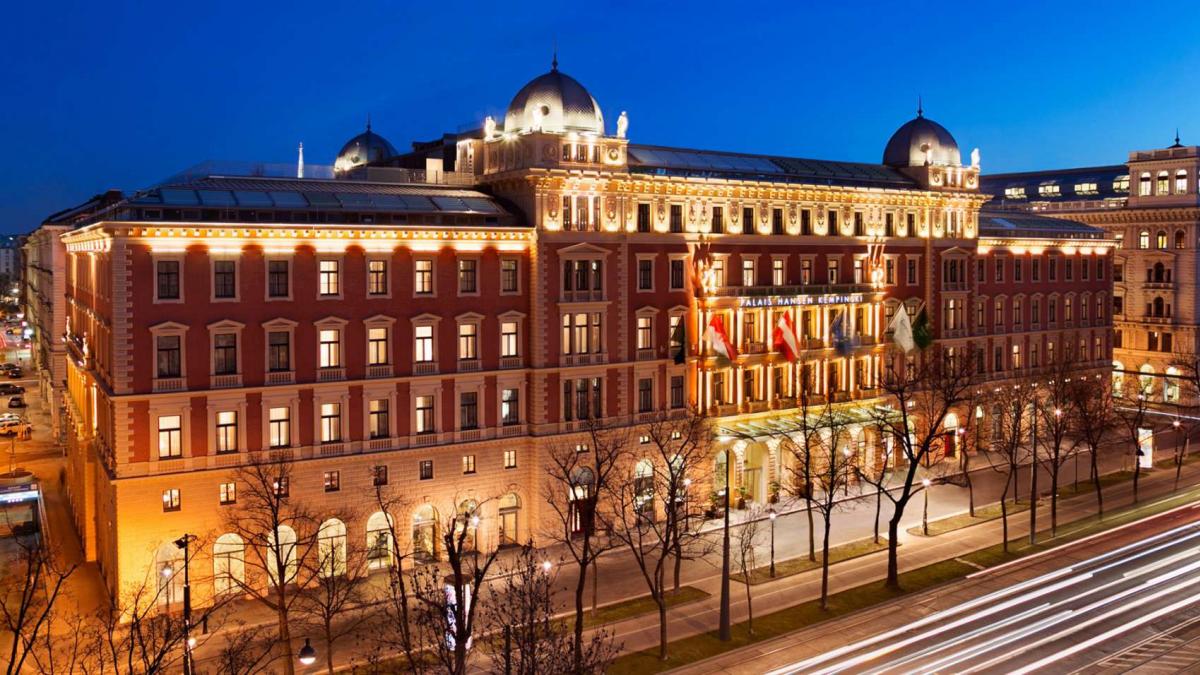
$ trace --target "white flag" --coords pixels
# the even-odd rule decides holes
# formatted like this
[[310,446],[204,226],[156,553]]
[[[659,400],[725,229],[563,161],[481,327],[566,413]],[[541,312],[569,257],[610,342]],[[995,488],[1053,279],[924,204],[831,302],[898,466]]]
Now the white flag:
[[915,347],[912,325],[904,305],[897,306],[897,311],[888,328],[893,331],[893,337],[895,344],[901,348],[903,352],[907,353],[912,351]]

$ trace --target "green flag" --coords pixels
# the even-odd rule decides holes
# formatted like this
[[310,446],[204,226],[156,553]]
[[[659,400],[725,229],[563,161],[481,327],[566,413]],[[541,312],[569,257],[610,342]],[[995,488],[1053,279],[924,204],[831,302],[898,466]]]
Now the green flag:
[[686,318],[682,315],[672,334],[670,347],[672,352],[672,357],[675,364],[680,365],[685,363],[687,355]]
[[926,349],[932,344],[933,340],[929,319],[925,308],[922,308],[919,313],[912,327],[912,337],[913,341],[918,348],[922,350]]

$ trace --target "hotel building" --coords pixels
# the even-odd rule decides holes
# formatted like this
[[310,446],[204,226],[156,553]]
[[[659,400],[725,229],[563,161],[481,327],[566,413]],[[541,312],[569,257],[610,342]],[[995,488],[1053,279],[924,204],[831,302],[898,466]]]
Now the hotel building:
[[[184,532],[220,534],[221,513],[236,501],[235,467],[259,451],[288,452],[297,460],[289,494],[319,513],[356,500],[369,513],[373,483],[398,482],[413,502],[412,512],[392,514],[416,551],[437,555],[431,522],[457,504],[486,501],[479,532],[489,546],[528,541],[543,520],[544,453],[555,444],[584,443],[587,419],[633,425],[694,406],[743,439],[714,444],[714,466],[733,458],[736,484],[751,501],[764,501],[788,476],[776,443],[752,440],[756,429],[796,414],[799,394],[851,409],[882,401],[877,384],[893,348],[885,330],[896,312],[926,310],[940,346],[977,354],[979,370],[995,380],[1036,373],[1060,354],[1077,354],[1080,371],[1109,370],[1113,242],[1088,225],[1021,213],[988,213],[976,158],[965,166],[950,132],[919,113],[888,140],[880,165],[631,144],[624,112],[610,134],[599,105],[583,86],[554,67],[518,91],[502,121],[486,119],[477,132],[450,135],[402,154],[371,128],[347,143],[330,172],[304,166],[304,178],[193,171],[78,218],[64,236],[70,497],[76,525],[114,594],[180,556],[170,543]],[[782,312],[789,316],[803,347],[794,364],[773,348],[771,334]],[[241,542],[220,537],[220,562],[202,550],[193,563],[237,575]],[[739,352],[732,365],[720,363],[703,334],[717,316]],[[356,542],[376,536],[387,516],[377,512],[343,528]],[[879,462],[866,425],[852,431],[859,462]],[[705,294],[696,294],[697,253],[703,252]],[[677,364],[672,339],[683,334],[687,358]]]

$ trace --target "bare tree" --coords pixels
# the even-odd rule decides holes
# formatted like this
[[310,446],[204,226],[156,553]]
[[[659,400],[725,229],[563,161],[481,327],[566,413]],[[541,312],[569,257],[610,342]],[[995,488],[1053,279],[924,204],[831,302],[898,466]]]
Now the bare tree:
[[689,493],[690,482],[704,475],[708,468],[710,433],[706,418],[696,413],[673,417],[662,412],[644,427],[649,442],[638,447],[646,454],[639,456],[625,453],[609,487],[615,537],[628,549],[645,582],[659,613],[660,658],[667,659],[667,567],[673,556],[698,557],[706,552],[705,540],[690,524],[700,522],[702,510]]
[[880,490],[893,504],[893,512],[888,525],[888,569],[886,585],[890,588],[899,588],[898,556],[899,528],[906,508],[913,497],[926,487],[917,480],[923,469],[927,473],[935,461],[940,461],[943,455],[944,422],[949,413],[960,407],[967,398],[972,384],[974,359],[972,350],[952,352],[937,345],[912,357],[898,356],[890,360],[880,385],[891,405],[873,407],[868,411],[877,426],[883,429],[896,447],[903,482],[891,491]]
[[611,519],[601,512],[615,470],[628,442],[629,430],[627,426],[611,427],[594,418],[588,422],[587,442],[558,444],[550,448],[542,496],[553,515],[551,523],[543,532],[545,540],[561,546],[570,557],[576,568],[572,641],[574,672],[582,672],[585,654],[584,627],[584,596],[590,567],[592,568],[593,606],[597,592],[597,561],[601,555],[619,542],[604,536],[597,530],[599,525]]
[[[1076,401],[1074,394],[1074,382],[1079,376],[1075,370],[1077,363],[1070,355],[1079,353],[1072,350],[1067,350],[1051,366],[1050,379],[1039,381],[1037,385],[1038,393],[1036,397],[1040,402],[1036,409],[1039,416],[1039,441],[1046,452],[1040,460],[1048,472],[1051,480],[1050,510],[1051,536],[1056,536],[1058,520],[1058,494],[1062,469],[1076,454],[1079,448],[1080,437],[1072,433],[1075,427]],[[1031,509],[1036,508],[1036,494],[1031,501]],[[1037,467],[1032,467],[1031,471],[1036,471]]]
[[56,607],[64,592],[64,586],[76,569],[76,565],[63,563],[57,551],[45,543],[40,533],[23,532],[24,524],[7,523],[7,528],[16,535],[9,540],[13,550],[2,562],[0,577],[0,613],[5,631],[10,634],[11,644],[9,649],[7,673],[20,673],[30,659],[39,665],[53,665],[54,653],[46,641],[54,618],[58,613]]
[[368,544],[368,566],[384,567],[388,577],[381,596],[376,598],[380,616],[370,624],[371,648],[378,652],[400,652],[404,655],[406,668],[413,673],[419,672],[423,662],[421,652],[424,646],[420,635],[415,631],[412,616],[414,601],[412,571],[405,563],[410,559],[409,549],[402,548],[400,533],[396,525],[396,514],[409,513],[411,503],[391,486],[375,485],[375,502],[380,513],[384,514],[384,528],[369,534],[372,539]]
[[[367,616],[359,609],[367,601],[368,561],[367,550],[361,546],[352,545],[347,539],[344,520],[334,521],[330,520],[323,523],[317,531],[315,552],[300,562],[307,567],[304,576],[312,582],[299,591],[297,609],[302,624],[315,630],[324,640],[327,672],[334,673],[335,644],[340,640],[359,631]],[[346,520],[359,520],[348,516]]]
[[254,675],[265,672],[272,656],[274,639],[268,626],[250,626],[241,621],[225,629],[223,642],[216,656],[211,659],[216,672],[222,675]]
[[1098,382],[1090,382],[1084,379],[1074,379],[1072,390],[1075,428],[1075,432],[1082,440],[1087,449],[1089,457],[1089,474],[1095,490],[1098,516],[1103,517],[1104,506],[1098,459],[1100,449],[1106,437],[1114,428],[1117,423],[1115,416],[1113,394],[1110,378],[1103,378]]
[[291,627],[292,610],[302,596],[301,590],[314,580],[313,566],[300,563],[312,556],[316,543],[316,520],[304,504],[289,498],[293,464],[289,451],[274,451],[267,455],[255,453],[236,471],[237,507],[228,511],[224,521],[226,531],[237,535],[244,544],[245,577],[228,577],[238,588],[275,614],[277,627],[276,657],[286,675],[294,672]]
[[853,472],[854,459],[848,436],[850,420],[846,412],[835,410],[828,403],[821,415],[819,425],[822,430],[816,437],[816,452],[809,455],[816,460],[810,472],[815,485],[814,506],[820,514],[823,526],[821,563],[822,567],[821,588],[821,609],[828,609],[830,550],[830,540],[833,513],[838,508],[837,493],[847,487]]
[[735,546],[739,570],[744,582],[748,616],[748,634],[754,635],[753,622],[754,618],[751,589],[755,571],[757,569],[756,552],[761,533],[761,523],[766,514],[763,509],[756,507],[747,512],[745,520],[738,529]]
[[988,457],[991,468],[1005,477],[1000,501],[1002,528],[1002,549],[1007,553],[1009,540],[1008,497],[1010,490],[1014,493],[1014,504],[1019,467],[1027,460],[1033,411],[1028,404],[1028,388],[1022,380],[1014,384],[1005,384],[994,389],[988,397],[986,403],[991,409],[991,452]]
[[1141,447],[1142,433],[1146,426],[1149,413],[1149,401],[1152,385],[1150,376],[1123,377],[1123,385],[1120,397],[1115,403],[1117,414],[1116,419],[1119,420],[1129,442],[1133,459],[1133,501],[1135,505],[1139,500],[1139,486],[1144,453]]
[[581,656],[577,656],[573,635],[562,622],[556,619],[553,600],[559,567],[539,560],[536,550],[530,545],[524,545],[492,586],[492,595],[482,609],[484,624],[498,647],[489,652],[494,672],[510,673],[514,675],[539,675],[543,673],[574,673],[585,675],[604,672],[615,656],[611,633],[597,629],[583,647]]
[[875,504],[873,524],[873,542],[877,545],[880,541],[880,526],[883,497],[887,483],[891,475],[893,460],[893,445],[882,440],[888,437],[887,428],[876,421],[873,425],[876,433],[876,447],[880,455],[875,458],[873,466],[864,467],[860,466],[855,466],[855,475],[863,482],[872,485],[875,489]]

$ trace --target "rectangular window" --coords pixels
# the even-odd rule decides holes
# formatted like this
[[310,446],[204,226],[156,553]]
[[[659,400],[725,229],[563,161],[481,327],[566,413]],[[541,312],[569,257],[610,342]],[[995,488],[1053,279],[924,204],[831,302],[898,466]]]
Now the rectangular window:
[[831,209],[827,211],[827,235],[831,236],[835,236],[839,234],[838,212]]
[[460,294],[473,294],[478,292],[477,275],[478,261],[473,259],[464,259],[458,261],[458,285]]
[[368,365],[386,365],[390,362],[389,330],[384,327],[373,327],[368,329]]
[[784,259],[772,259],[772,283],[776,286],[782,286],[786,284],[785,263]]
[[514,357],[519,355],[518,330],[516,321],[505,321],[501,323],[501,357]]
[[319,260],[319,294],[322,296],[336,296],[340,294],[340,262],[336,260]]
[[782,209],[777,208],[772,210],[772,234],[777,235],[785,234],[784,217]]
[[813,261],[810,259],[802,259],[800,263],[800,278],[801,284],[807,285],[813,283]]
[[222,299],[236,298],[236,263],[231,260],[218,260],[213,262],[213,294],[215,298]]
[[1065,281],[1072,281],[1074,276],[1074,272],[1073,259],[1068,258],[1064,260],[1064,265]]
[[434,476],[433,460],[421,460],[419,464],[419,480],[432,480]]
[[388,467],[385,465],[376,465],[372,467],[372,482],[374,486],[379,487],[388,485]]
[[329,443],[340,442],[342,438],[341,409],[341,403],[323,403],[320,407],[321,434],[320,439],[322,443]]
[[416,326],[414,330],[414,344],[415,348],[414,355],[415,361],[419,363],[429,363],[434,361],[433,326]]
[[158,450],[160,459],[178,458],[182,456],[182,439],[181,416],[177,415],[159,416],[158,421]]
[[994,262],[994,274],[993,281],[997,283],[1003,282],[1005,277],[1004,272],[1005,262],[1004,258],[996,258]]
[[478,392],[462,392],[460,395],[460,429],[465,430],[472,430],[479,428],[478,415]]
[[501,261],[501,292],[506,293],[515,293],[519,291],[518,261],[514,259],[505,259]]
[[742,285],[748,287],[756,285],[755,260],[751,258],[743,258],[741,262],[742,264]]
[[642,378],[638,380],[638,412],[645,413],[653,410],[653,395],[652,388],[653,380],[650,378]]
[[853,234],[856,236],[865,236],[865,226],[864,217],[862,212],[856,211],[853,218]]
[[289,271],[289,262],[286,260],[269,260],[268,265],[268,297],[273,298],[287,298],[290,294]]
[[476,474],[476,459],[475,455],[464,455],[462,458],[462,470],[463,474]]
[[723,214],[723,207],[715,206],[712,210],[712,220],[710,230],[713,233],[720,234],[724,233]]
[[651,212],[649,203],[640,203],[637,205],[636,226],[638,232],[651,232]]
[[723,288],[726,286],[725,261],[723,258],[719,258],[712,261],[711,271],[712,273],[713,282],[716,288]]
[[458,326],[458,360],[476,360],[478,357],[478,324],[472,323],[463,323]]
[[673,409],[684,408],[684,376],[672,376],[670,380],[670,404]]
[[273,331],[268,334],[268,369],[273,372],[285,372],[291,370],[290,349],[290,331]]
[[416,433],[421,434],[434,433],[436,429],[434,422],[434,397],[431,395],[415,397],[415,421]]
[[164,512],[178,511],[181,507],[180,490],[176,488],[172,488],[163,491],[162,496],[162,504]]
[[1048,279],[1051,283],[1057,281],[1057,257],[1048,257]]
[[518,424],[520,420],[519,389],[513,388],[507,388],[502,390],[501,405],[501,420],[503,425],[509,425]]
[[232,482],[224,482],[219,485],[219,505],[230,505],[236,503],[236,485]]
[[682,290],[684,287],[684,282],[685,274],[684,261],[679,259],[674,259],[670,261],[669,273],[670,279],[669,281],[671,290]]
[[801,227],[800,235],[812,235],[811,212],[809,209],[803,209],[800,211]]
[[827,261],[827,283],[832,284],[838,284],[840,281],[840,262],[835,259]]
[[287,497],[290,493],[290,481],[289,477],[283,476],[276,479],[274,482],[275,493],[277,497]]
[[237,335],[232,333],[222,333],[214,335],[214,352],[213,373],[219,375],[237,374],[238,370],[237,361]]
[[918,268],[916,259],[906,259],[906,285],[916,285],[918,282]]
[[1031,261],[1030,269],[1031,273],[1031,279],[1034,283],[1040,281],[1041,275],[1041,258],[1035,256]]
[[652,333],[652,317],[637,317],[636,332],[636,344],[638,350],[645,350],[653,348]]
[[675,233],[681,233],[684,231],[683,218],[683,209],[682,205],[676,204],[671,204],[669,211],[669,222],[670,232]]
[[742,211],[743,225],[743,233],[748,234],[756,234],[757,230],[755,222],[755,211],[753,207],[743,207]]
[[175,300],[180,299],[180,262],[172,260],[163,260],[156,263],[156,282],[157,300]]
[[1023,276],[1022,261],[1019,259],[1014,259],[1013,264],[1013,278],[1014,282],[1023,282]]
[[504,450],[503,455],[503,465],[505,469],[513,469],[517,467],[516,452],[515,450]]
[[434,291],[433,280],[433,261],[428,259],[419,259],[414,262],[414,295],[432,295]]
[[388,282],[388,263],[384,260],[368,260],[368,294],[378,296],[383,295],[387,295],[389,291]]
[[221,411],[217,413],[215,436],[216,436],[216,453],[232,453],[239,451],[238,434],[238,413],[234,411]]
[[274,407],[269,409],[269,443],[271,448],[283,448],[290,447],[291,426],[290,421],[290,407]]
[[156,341],[157,357],[157,378],[175,378],[181,376],[181,336],[158,336]]
[[338,492],[340,489],[340,472],[335,470],[336,471],[328,471],[324,472],[323,480],[324,490],[326,492]]
[[319,332],[319,366],[322,368],[337,368],[341,366],[340,357],[340,330],[336,329],[321,329]]
[[637,286],[639,291],[648,291],[653,289],[653,260],[642,259],[637,261]]
[[375,439],[385,438],[390,437],[389,400],[385,398],[383,399],[373,399],[369,401],[369,430],[368,428],[370,438]]

